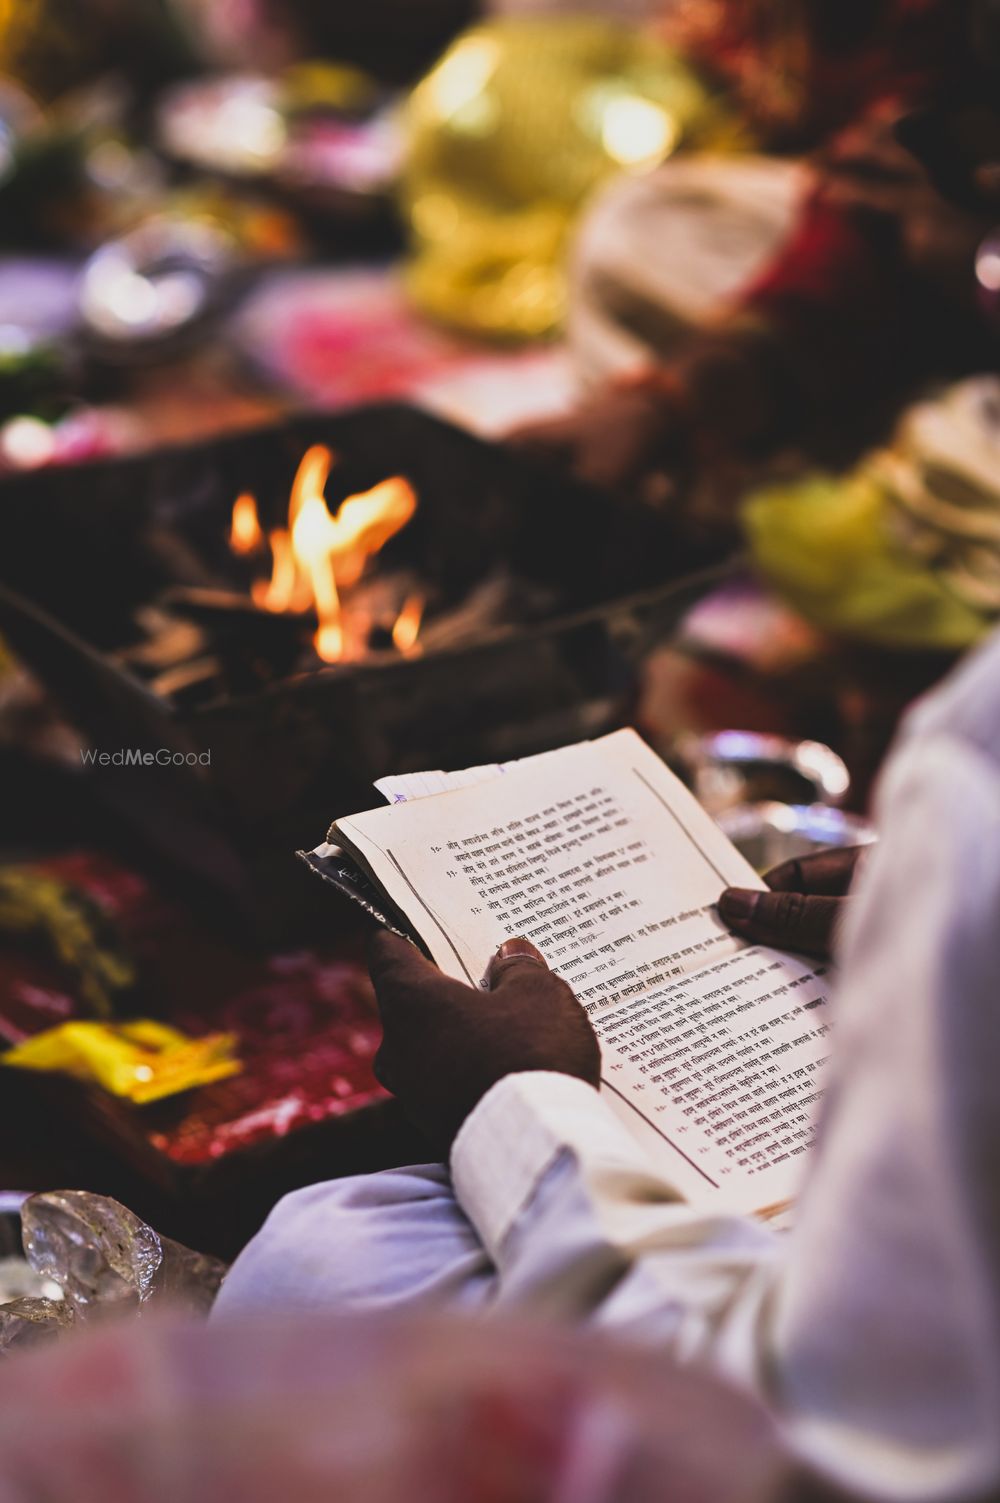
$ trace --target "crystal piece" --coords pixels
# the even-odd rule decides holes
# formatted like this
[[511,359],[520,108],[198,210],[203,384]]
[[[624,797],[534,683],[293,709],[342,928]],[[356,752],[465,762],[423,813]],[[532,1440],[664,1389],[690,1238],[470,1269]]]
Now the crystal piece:
[[137,1307],[147,1297],[163,1256],[158,1237],[137,1216],[113,1200],[80,1191],[47,1192],[31,1197],[21,1209],[25,1256],[37,1272],[58,1282],[66,1297],[82,1315],[97,1305],[124,1310]]
[[74,1314],[65,1301],[40,1298],[22,1298],[0,1305],[0,1355],[41,1343],[57,1337],[73,1324]]
[[33,1269],[56,1282],[78,1314],[85,1316],[96,1311],[137,1311],[150,1301],[182,1304],[192,1310],[208,1310],[226,1268],[218,1260],[192,1251],[157,1234],[137,1216],[115,1200],[81,1191],[58,1191],[31,1196],[22,1209],[24,1251]]

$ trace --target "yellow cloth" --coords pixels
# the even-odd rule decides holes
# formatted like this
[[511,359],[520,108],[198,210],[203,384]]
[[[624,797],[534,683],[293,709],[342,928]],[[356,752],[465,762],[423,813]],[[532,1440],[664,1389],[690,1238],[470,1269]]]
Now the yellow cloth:
[[953,387],[936,400],[917,404],[903,418],[892,447],[867,457],[848,476],[813,475],[792,483],[765,488],[747,498],[742,521],[759,571],[808,619],[826,630],[888,646],[961,651],[983,637],[1000,614],[1000,379],[980,376]]
[[898,553],[885,528],[885,497],[878,484],[864,475],[841,481],[832,476],[814,475],[798,483],[759,492],[744,507],[743,519],[755,563],[762,573],[804,617],[825,630],[886,645],[919,648],[963,649],[988,629],[983,617],[958,600],[927,567]]
[[410,293],[423,310],[444,321],[482,334],[524,338],[548,333],[562,322],[566,298],[564,251],[577,208],[596,186],[620,171],[645,171],[661,163],[683,141],[721,149],[737,140],[738,131],[726,109],[675,51],[634,27],[600,18],[531,17],[500,20],[471,29],[456,41],[414,91],[406,108],[407,157],[404,175],[404,201],[411,227],[413,254],[407,275]]
[[976,375],[906,410],[890,447],[869,455],[847,476],[818,475],[757,491],[743,506],[743,522],[752,555],[762,574],[809,620],[827,630],[889,646],[960,651],[983,637],[1000,614],[1000,378]]
[[143,1104],[233,1075],[242,1068],[233,1054],[235,1036],[219,1033],[194,1039],[157,1021],[140,1019],[115,1025],[85,1021],[69,1022],[37,1034],[0,1055],[0,1064],[16,1068],[69,1074],[75,1078],[96,1083],[112,1094]]

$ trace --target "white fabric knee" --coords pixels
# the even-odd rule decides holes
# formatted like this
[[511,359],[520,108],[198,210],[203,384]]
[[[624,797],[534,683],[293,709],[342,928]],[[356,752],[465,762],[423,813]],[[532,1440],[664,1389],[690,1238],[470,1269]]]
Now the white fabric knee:
[[492,1291],[495,1273],[474,1229],[455,1200],[448,1171],[443,1165],[421,1165],[316,1184],[287,1195],[277,1204],[263,1227],[236,1260],[221,1288],[213,1313],[218,1316],[279,1309],[299,1312],[445,1306],[469,1309],[485,1304]]

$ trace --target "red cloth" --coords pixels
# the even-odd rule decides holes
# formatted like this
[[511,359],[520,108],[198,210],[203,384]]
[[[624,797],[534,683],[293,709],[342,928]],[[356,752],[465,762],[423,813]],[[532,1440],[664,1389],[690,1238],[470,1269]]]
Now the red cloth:
[[[140,980],[134,1011],[162,1018],[194,1036],[221,1030],[235,1033],[243,1071],[237,1076],[139,1109],[100,1092],[106,1125],[116,1121],[123,1141],[131,1139],[180,1166],[206,1165],[237,1151],[285,1137],[297,1129],[338,1117],[383,1096],[370,1068],[381,1034],[368,976],[355,947],[345,944],[274,954],[257,953],[218,936],[190,911],[160,897],[143,877],[107,857],[77,851],[45,863],[43,870],[88,892],[115,923],[137,965]],[[57,971],[6,942],[0,953],[0,1037],[23,1037],[82,1014],[69,986]]]
[[845,416],[873,403],[882,410],[888,395],[899,387],[904,371],[915,376],[913,337],[917,327],[911,317],[909,277],[901,256],[896,224],[865,213],[853,212],[832,201],[821,189],[809,200],[795,232],[781,254],[744,296],[743,308],[774,334],[787,366],[785,374],[792,417],[807,430],[816,418],[831,427]]

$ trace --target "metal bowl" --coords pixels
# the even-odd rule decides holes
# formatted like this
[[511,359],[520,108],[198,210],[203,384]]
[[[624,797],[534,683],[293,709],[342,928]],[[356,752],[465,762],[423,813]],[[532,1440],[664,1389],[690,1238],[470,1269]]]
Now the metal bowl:
[[850,790],[850,777],[844,761],[828,746],[813,740],[790,740],[782,737],[739,730],[724,730],[706,735],[680,736],[673,750],[698,800],[717,819],[723,811],[742,805],[775,802],[796,806],[817,804],[839,806]]
[[768,801],[731,807],[716,816],[717,822],[753,867],[762,873],[784,861],[809,855],[819,850],[872,843],[877,838],[871,824],[862,818],[822,804],[796,805]]

